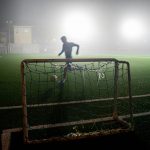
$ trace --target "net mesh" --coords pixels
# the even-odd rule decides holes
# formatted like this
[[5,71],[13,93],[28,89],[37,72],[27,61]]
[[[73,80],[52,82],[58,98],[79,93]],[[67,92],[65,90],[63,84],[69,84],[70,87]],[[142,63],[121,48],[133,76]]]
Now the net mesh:
[[[129,90],[129,84],[128,77],[129,69],[127,64],[122,62],[117,62],[117,75],[116,72],[116,65],[115,61],[79,62],[72,62],[68,67],[68,64],[64,62],[57,62],[45,61],[41,62],[35,61],[37,62],[28,62],[24,63],[24,70],[26,93],[25,98],[27,105],[27,118],[28,123],[29,139],[40,139],[49,137],[53,136],[72,135],[71,133],[88,133],[92,132],[112,129],[121,127],[121,125],[113,122],[100,122],[92,118],[105,118],[109,120],[113,113],[115,107],[118,115],[129,115],[131,110],[130,111]],[[124,100],[118,100],[114,102],[114,98],[115,94],[118,97],[129,97]],[[115,91],[116,85],[117,83],[117,91]],[[39,128],[43,128],[42,132]],[[130,122],[130,119],[125,121]]]
[[72,64],[71,69],[72,70],[66,70],[67,74],[64,82],[64,68],[68,67],[67,66],[62,64],[47,63],[39,64],[38,63],[32,64],[28,64],[26,67],[27,89],[28,89],[27,94],[27,99],[29,99],[29,102],[33,103],[34,100],[36,104],[40,101],[45,103],[46,101],[49,102],[60,100],[66,100],[68,101],[73,100],[90,99],[112,97],[113,95],[112,91],[113,93],[114,77],[114,63],[106,62],[108,63],[102,63],[98,62],[100,63],[80,64]]

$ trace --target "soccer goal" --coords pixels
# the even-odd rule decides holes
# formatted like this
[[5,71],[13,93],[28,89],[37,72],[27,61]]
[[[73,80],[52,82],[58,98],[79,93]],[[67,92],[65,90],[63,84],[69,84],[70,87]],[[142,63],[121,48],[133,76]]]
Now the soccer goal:
[[47,141],[56,141],[77,139],[84,138],[91,136],[99,136],[118,132],[127,131],[133,129],[132,101],[131,90],[131,80],[129,63],[125,61],[121,61],[111,58],[95,58],[91,59],[26,59],[21,62],[22,94],[23,120],[23,128],[24,142],[27,143]]

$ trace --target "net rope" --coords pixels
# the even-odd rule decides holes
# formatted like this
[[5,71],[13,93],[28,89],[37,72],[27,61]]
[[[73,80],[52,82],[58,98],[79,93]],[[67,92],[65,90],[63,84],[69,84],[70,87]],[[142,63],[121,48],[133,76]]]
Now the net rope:
[[[31,107],[27,109],[28,114],[28,118],[29,128],[33,126],[39,125],[43,125],[43,129],[45,124],[51,124],[76,121],[81,120],[86,120],[96,118],[112,117],[112,115],[114,104],[112,101],[98,101],[92,102],[92,100],[99,99],[108,98],[108,99],[113,97],[114,93],[115,63],[110,61],[104,62],[86,62],[71,63],[71,67],[68,67],[67,64],[58,62],[26,63],[25,68],[26,90],[26,95],[27,105],[34,104],[38,105],[45,104],[53,103],[56,105],[43,105],[43,107]],[[123,63],[118,63],[118,96],[128,96],[128,70],[127,65]],[[129,114],[129,101],[127,100],[122,101],[117,101],[118,109],[118,115],[124,115]],[[87,128],[84,124],[76,127],[81,129],[82,131],[81,126],[86,128],[86,130],[99,130],[108,128],[108,126],[108,124],[102,123],[99,127],[99,124],[93,120],[93,123]],[[111,124],[109,128],[114,128],[114,124]],[[62,83],[65,74],[66,72],[66,77],[64,82]],[[91,100],[90,102],[86,103],[86,100]],[[73,127],[68,132],[72,132]],[[59,104],[64,103],[63,106]],[[85,103],[82,102],[85,100]],[[72,101],[73,103],[69,103]],[[80,103],[74,103],[79,102]]]

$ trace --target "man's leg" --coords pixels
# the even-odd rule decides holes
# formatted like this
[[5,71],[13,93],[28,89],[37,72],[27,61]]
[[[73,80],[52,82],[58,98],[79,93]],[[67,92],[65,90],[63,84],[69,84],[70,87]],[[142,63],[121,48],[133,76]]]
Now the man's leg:
[[68,69],[70,72],[72,68],[71,69],[71,65],[70,62],[67,62],[65,67],[64,68],[63,80],[62,83],[64,83],[66,81],[67,77],[67,73]]
[[68,64],[67,64],[64,69],[64,73],[63,78],[64,82],[66,80],[67,76]]
[[[66,81],[67,75],[67,71],[69,70],[70,72],[72,68],[71,67],[71,63],[73,62],[68,61],[70,62],[66,62],[66,66],[64,68],[63,80],[60,82],[64,83]],[[73,57],[68,56],[70,57],[66,57],[66,59],[71,59]]]

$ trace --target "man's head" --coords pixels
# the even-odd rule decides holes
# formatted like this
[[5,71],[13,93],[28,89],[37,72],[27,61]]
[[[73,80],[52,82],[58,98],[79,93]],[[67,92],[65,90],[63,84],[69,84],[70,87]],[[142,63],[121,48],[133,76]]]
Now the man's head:
[[61,39],[61,40],[63,43],[67,42],[67,40],[66,36],[62,36]]

